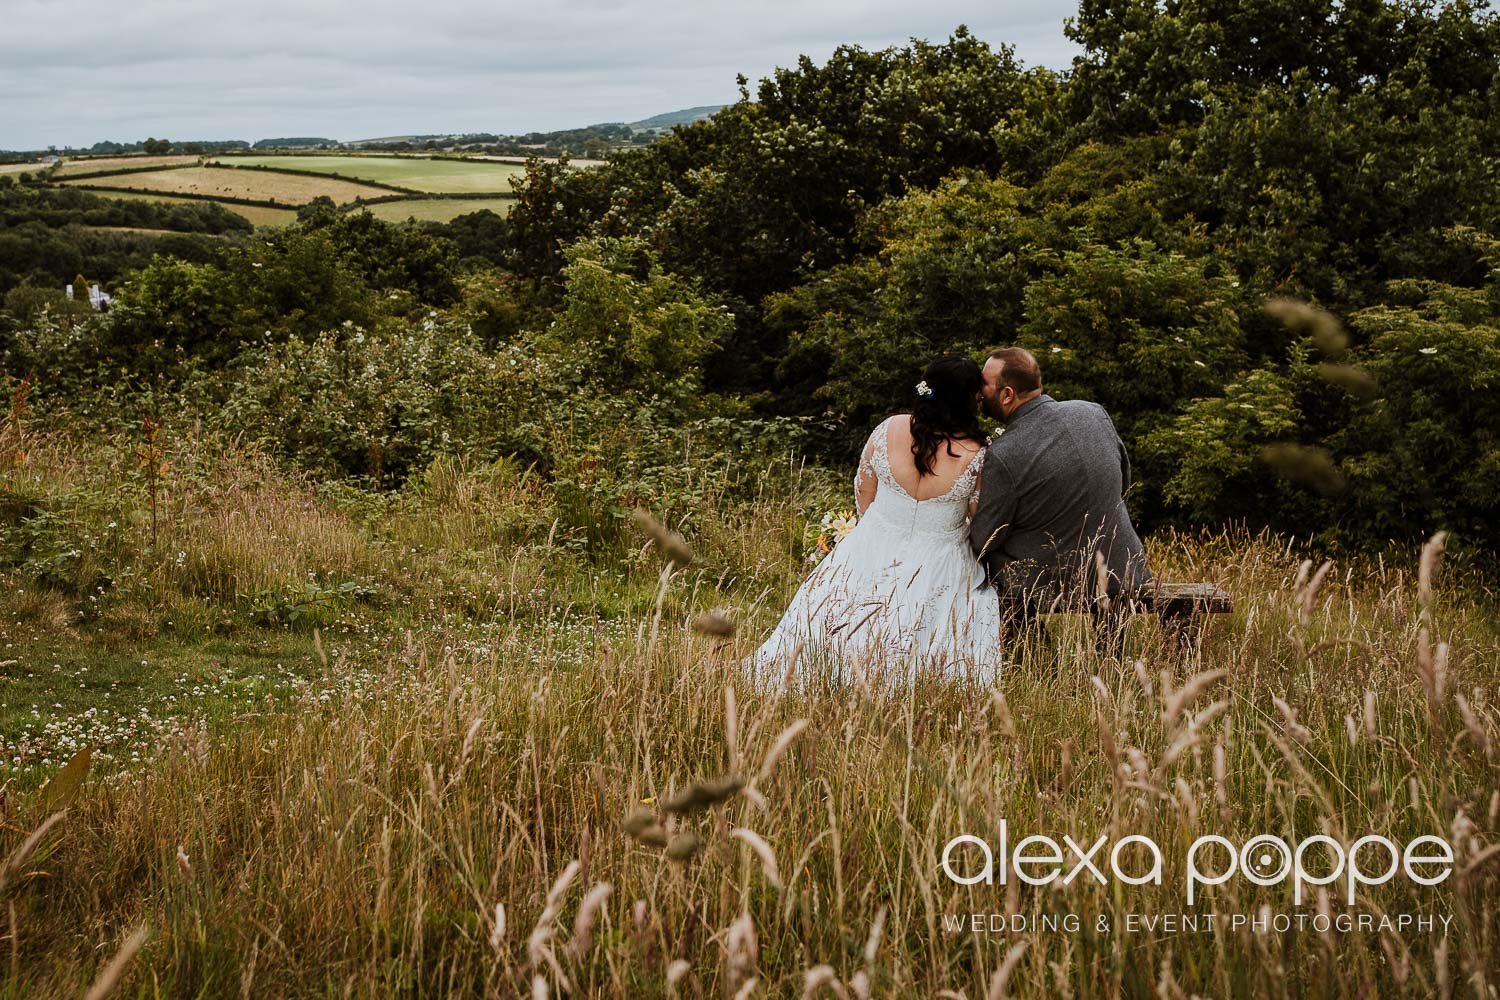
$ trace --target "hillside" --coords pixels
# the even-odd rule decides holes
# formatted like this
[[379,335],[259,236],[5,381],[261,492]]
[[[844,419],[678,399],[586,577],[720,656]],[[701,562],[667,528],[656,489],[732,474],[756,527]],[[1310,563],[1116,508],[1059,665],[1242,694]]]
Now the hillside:
[[689,108],[660,114],[628,124],[634,129],[668,129],[708,118],[722,109],[723,105],[709,105]]

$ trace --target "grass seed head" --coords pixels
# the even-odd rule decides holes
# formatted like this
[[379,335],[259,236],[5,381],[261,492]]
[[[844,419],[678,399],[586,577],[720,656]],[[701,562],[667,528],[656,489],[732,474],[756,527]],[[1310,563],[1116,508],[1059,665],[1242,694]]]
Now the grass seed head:
[[1418,598],[1421,605],[1425,608],[1431,604],[1433,593],[1433,582],[1446,546],[1448,535],[1447,531],[1438,531],[1423,546],[1419,563],[1418,586]]
[[143,925],[132,932],[101,972],[85,996],[84,1000],[102,1000],[113,992],[120,979],[149,936],[149,926]]
[[1374,377],[1359,367],[1347,364],[1330,362],[1322,362],[1317,367],[1317,372],[1326,382],[1343,389],[1356,398],[1366,400],[1375,398],[1378,394],[1378,385]]
[[580,961],[591,950],[593,943],[593,932],[603,906],[613,892],[613,886],[606,881],[593,886],[585,896],[575,917],[573,938],[569,942],[567,950],[570,957]]
[[695,630],[703,634],[716,637],[730,637],[735,633],[736,623],[732,614],[728,609],[716,608],[700,614],[693,619],[692,626]]
[[666,846],[665,855],[669,860],[682,863],[690,860],[698,853],[702,846],[702,840],[694,831],[682,831],[671,837]]
[[805,971],[802,996],[806,1000],[811,1000],[825,989],[843,1000],[848,1000],[848,994],[832,966],[824,964],[813,967]]
[[668,528],[654,517],[651,513],[643,508],[637,508],[632,516],[638,529],[657,545],[667,560],[674,565],[685,566],[691,563],[694,557],[692,550],[682,535]]
[[739,827],[731,830],[731,836],[740,840],[748,846],[756,856],[768,881],[779,890],[783,887],[774,853],[768,843],[757,833],[747,828]]
[[1264,303],[1264,311],[1295,331],[1311,337],[1316,348],[1327,357],[1340,358],[1348,348],[1348,336],[1337,318],[1322,308],[1294,299],[1273,296]]
[[1305,486],[1322,495],[1334,495],[1342,492],[1346,485],[1344,476],[1339,470],[1331,455],[1325,448],[1283,442],[1269,445],[1261,450],[1260,459],[1285,479]]
[[737,776],[726,776],[716,779],[695,781],[663,802],[662,807],[665,812],[673,814],[681,814],[699,812],[724,802],[740,791],[745,785],[744,779]]

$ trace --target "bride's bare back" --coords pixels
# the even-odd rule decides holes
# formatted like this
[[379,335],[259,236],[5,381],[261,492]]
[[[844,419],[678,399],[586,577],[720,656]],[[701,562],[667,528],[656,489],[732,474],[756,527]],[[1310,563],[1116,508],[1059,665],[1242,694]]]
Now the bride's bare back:
[[932,474],[924,476],[917,470],[909,415],[901,414],[893,418],[888,427],[887,449],[892,476],[908,495],[919,501],[941,496],[949,492],[958,478],[966,469],[981,446],[979,442],[967,440],[950,440],[940,444],[934,457]]
[[[967,469],[983,445],[979,442],[963,439],[951,439],[939,445],[933,460],[933,472],[924,476],[917,470],[910,425],[910,415],[900,414],[891,418],[886,426],[886,449],[892,477],[907,495],[918,501],[945,496]],[[858,504],[861,512],[873,501],[877,486],[874,476],[860,482]],[[863,462],[868,463],[874,444],[873,438],[866,446]]]

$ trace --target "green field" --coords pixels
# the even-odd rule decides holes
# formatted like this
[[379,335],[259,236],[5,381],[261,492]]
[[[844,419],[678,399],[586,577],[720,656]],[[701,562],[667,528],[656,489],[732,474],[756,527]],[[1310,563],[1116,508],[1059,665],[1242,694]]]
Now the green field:
[[490,161],[387,156],[317,155],[289,156],[268,155],[264,156],[226,156],[217,158],[215,162],[236,166],[264,166],[365,180],[436,194],[485,193],[506,192],[510,190],[509,179],[524,172],[523,165]]
[[[218,202],[226,208],[245,218],[255,225],[275,226],[288,224],[296,219],[296,210]],[[128,192],[108,191],[98,193],[102,196],[120,200],[136,200],[175,203],[200,203],[202,199],[192,199],[160,195],[147,192]]]
[[380,203],[368,206],[368,210],[377,218],[387,222],[404,222],[410,219],[446,223],[461,215],[487,209],[501,215],[507,214],[516,200],[509,198],[442,199],[432,198]]
[[63,183],[77,186],[114,188],[175,194],[188,194],[269,202],[294,206],[309,203],[316,197],[325,196],[340,204],[366,199],[390,196],[390,191],[331,176],[190,166],[162,170],[108,175]]
[[88,157],[66,160],[56,169],[55,176],[61,178],[100,172],[125,171],[152,166],[184,166],[196,163],[199,157],[192,154],[172,154],[168,155],[131,155],[107,157]]

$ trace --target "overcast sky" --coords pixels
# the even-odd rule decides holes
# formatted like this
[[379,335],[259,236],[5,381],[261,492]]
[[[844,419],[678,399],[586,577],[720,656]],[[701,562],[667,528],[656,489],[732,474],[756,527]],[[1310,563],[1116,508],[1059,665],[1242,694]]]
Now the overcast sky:
[[706,0],[690,4],[636,0],[366,0],[237,0],[233,3],[186,0],[0,0],[0,148],[23,149],[164,137],[180,140],[320,136],[345,140],[414,133],[547,131],[609,121],[631,121],[689,106],[733,102],[736,73],[754,80],[806,53],[821,62],[841,42],[877,48],[919,37],[941,41],[962,23],[989,44],[1011,43],[1025,64],[1065,68],[1074,52],[1061,27],[1075,4],[1045,0],[961,3],[950,0]]

